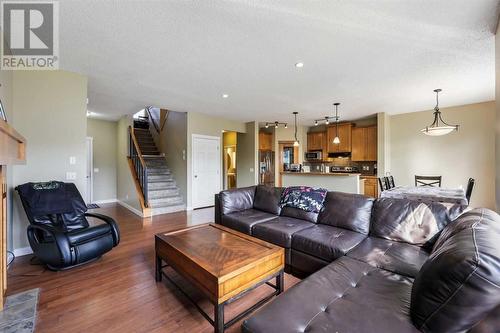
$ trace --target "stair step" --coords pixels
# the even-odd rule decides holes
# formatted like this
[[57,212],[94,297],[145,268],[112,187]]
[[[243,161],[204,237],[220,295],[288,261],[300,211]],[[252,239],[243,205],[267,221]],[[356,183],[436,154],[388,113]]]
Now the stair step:
[[153,175],[148,175],[148,182],[163,181],[173,180],[172,179],[172,177],[169,173],[168,175],[162,174],[151,174]]
[[153,150],[157,150],[157,149],[156,145],[152,144],[145,144],[139,143],[139,146],[141,149],[142,150],[148,149]]
[[178,196],[174,196],[170,197],[156,199],[152,199],[148,200],[148,202],[149,206],[154,208],[159,207],[163,207],[172,205],[176,205],[183,204],[183,202],[182,197]]
[[171,176],[171,174],[169,170],[167,169],[161,170],[163,169],[157,170],[159,169],[152,169],[154,170],[148,169],[147,172],[148,172],[148,176],[153,176],[153,175],[157,176],[162,175],[167,176]]
[[173,180],[164,181],[160,181],[148,182],[148,190],[159,190],[166,189],[177,188],[177,184],[176,184],[175,180],[171,179]]
[[183,204],[179,204],[181,205],[176,205],[166,206],[162,207],[152,208],[152,214],[154,215],[158,215],[172,213],[186,210],[186,206]]
[[179,190],[176,186],[172,188],[164,189],[153,190],[149,190],[148,193],[148,197],[150,200],[153,199],[164,198],[171,197],[175,197],[179,196]]

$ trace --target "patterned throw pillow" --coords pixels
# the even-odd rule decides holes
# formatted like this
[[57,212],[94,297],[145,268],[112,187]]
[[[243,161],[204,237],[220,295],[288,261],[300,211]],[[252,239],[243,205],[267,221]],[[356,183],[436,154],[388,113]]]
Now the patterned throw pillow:
[[303,186],[294,186],[288,187],[283,191],[281,198],[280,203],[281,208],[286,207],[291,207],[300,209],[308,212],[319,213],[322,207],[327,194],[327,190],[322,188],[316,189],[311,187]]

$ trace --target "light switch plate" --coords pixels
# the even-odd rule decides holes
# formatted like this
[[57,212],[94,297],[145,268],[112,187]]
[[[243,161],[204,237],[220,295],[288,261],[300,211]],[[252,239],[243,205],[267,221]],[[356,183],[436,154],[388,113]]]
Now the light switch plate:
[[76,163],[76,157],[74,156],[70,156],[69,161],[70,165],[75,165]]
[[254,172],[254,168],[250,168],[250,172]]
[[75,180],[76,178],[76,172],[66,172],[66,180]]
[[99,168],[94,168],[94,173],[99,173]]

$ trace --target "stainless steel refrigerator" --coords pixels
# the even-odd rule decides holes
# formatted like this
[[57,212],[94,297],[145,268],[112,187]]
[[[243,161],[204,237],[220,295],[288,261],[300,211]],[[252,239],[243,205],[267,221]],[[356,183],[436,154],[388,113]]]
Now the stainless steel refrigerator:
[[273,151],[261,150],[259,152],[259,184],[267,185],[270,186],[274,186],[275,182],[275,155]]

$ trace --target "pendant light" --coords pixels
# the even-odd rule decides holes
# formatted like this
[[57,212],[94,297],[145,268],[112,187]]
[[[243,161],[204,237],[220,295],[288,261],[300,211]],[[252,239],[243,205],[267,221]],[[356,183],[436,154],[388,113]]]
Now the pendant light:
[[294,147],[298,147],[300,144],[297,138],[297,116],[298,112],[293,112],[294,116],[294,120],[295,128],[294,136],[295,140],[293,144]]
[[436,105],[434,109],[434,120],[431,125],[421,129],[421,132],[427,135],[432,136],[440,136],[448,134],[455,130],[458,131],[460,125],[450,125],[444,121],[441,116],[441,113],[439,109],[439,102],[438,95],[443,89],[435,89],[434,91],[436,94]]
[[338,105],[340,105],[341,104],[337,102],[337,103],[332,104],[335,106],[335,112],[336,130],[336,134],[333,140],[333,144],[340,144],[340,139],[338,135],[338,124],[339,120],[338,111]]

